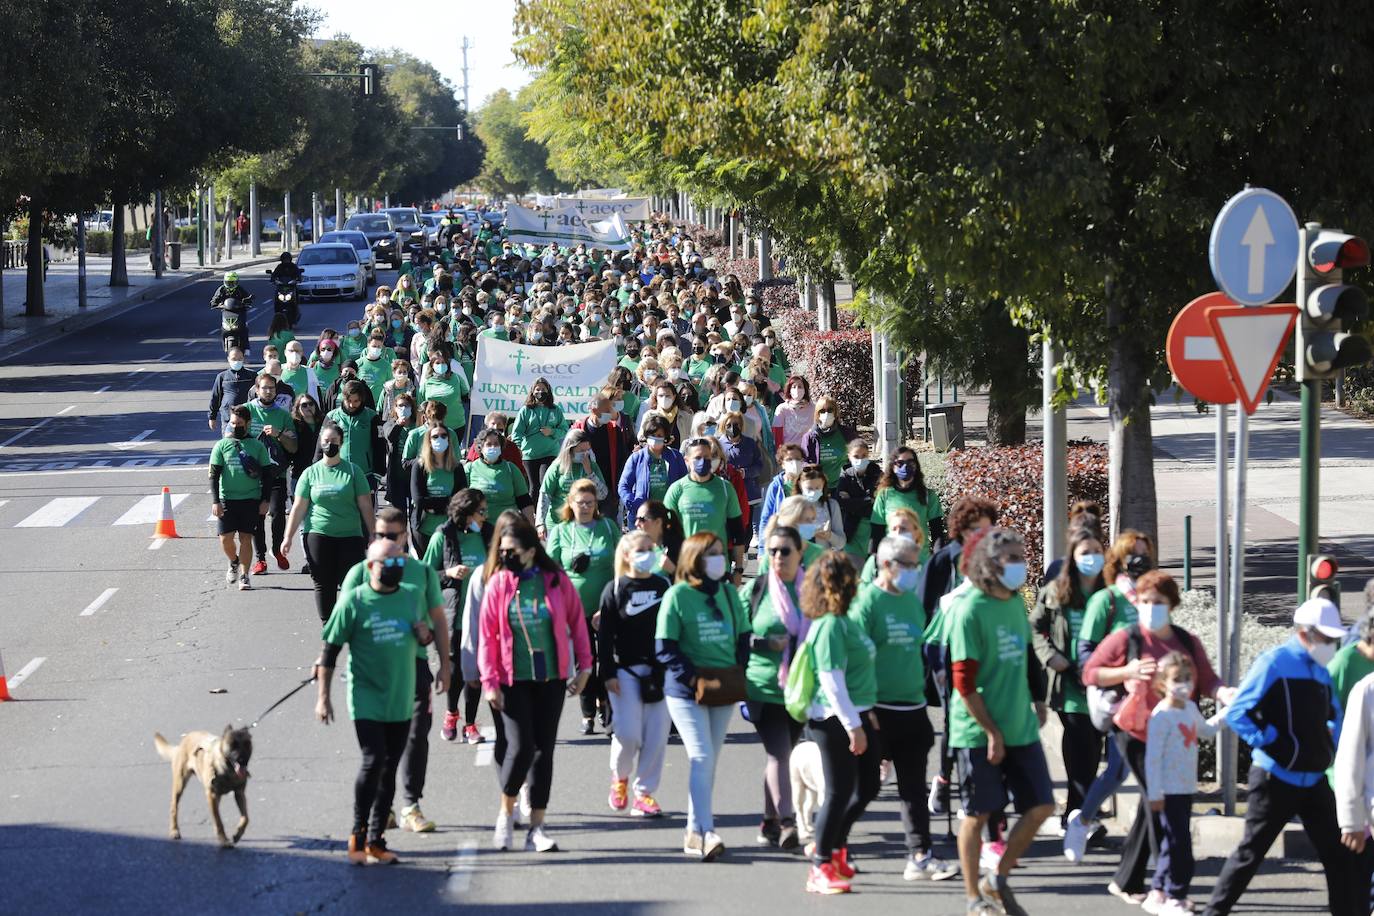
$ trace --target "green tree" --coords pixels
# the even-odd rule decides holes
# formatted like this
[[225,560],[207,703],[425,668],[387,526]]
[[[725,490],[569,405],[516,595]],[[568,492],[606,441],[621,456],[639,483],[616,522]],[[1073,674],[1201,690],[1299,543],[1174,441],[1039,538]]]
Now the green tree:
[[[468,123],[451,85],[430,65],[403,52],[391,50],[378,57],[381,62],[392,65],[382,82],[384,99],[397,112],[397,132],[392,156],[381,171],[378,186],[402,200],[417,202],[438,196],[476,177],[483,161],[483,145]],[[428,128],[461,127],[462,131],[435,130]]]
[[563,184],[549,167],[547,150],[543,143],[530,137],[524,120],[533,100],[527,87],[515,98],[505,89],[493,93],[476,113],[476,131],[485,148],[485,157],[482,168],[476,179],[478,185],[493,195],[523,195],[535,190],[552,191],[561,188]]

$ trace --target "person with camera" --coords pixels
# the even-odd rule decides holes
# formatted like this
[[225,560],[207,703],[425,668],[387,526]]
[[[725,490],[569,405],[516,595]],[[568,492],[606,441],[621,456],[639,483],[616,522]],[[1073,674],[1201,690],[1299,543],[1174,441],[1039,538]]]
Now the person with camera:
[[[614,575],[615,548],[620,538],[620,528],[599,511],[600,489],[595,481],[583,479],[573,483],[558,516],[560,521],[549,529],[547,547],[549,555],[566,570],[589,617],[599,605],[603,591]],[[602,727],[609,727],[612,714],[599,678],[594,671],[587,688],[581,694],[582,734],[593,734],[599,705]],[[597,653],[597,632],[592,626],[589,631],[594,659]]]
[[557,851],[558,844],[545,830],[545,815],[550,797],[557,730],[565,698],[580,694],[591,676],[592,658],[585,615],[575,586],[543,547],[532,524],[514,520],[495,543],[484,570],[483,596],[479,615],[478,664],[483,693],[496,718],[497,735],[494,752],[502,794],[493,837],[494,848],[505,850],[513,847],[515,812],[521,787],[529,778],[530,826],[523,848],[539,852]]
[[[672,583],[667,576],[656,570],[659,558],[651,537],[635,530],[621,538],[615,553],[615,577],[603,590],[596,619],[597,663],[615,720],[610,762],[612,775],[608,803],[612,810],[623,811],[628,807],[633,817],[659,817],[662,811],[654,796],[661,777],[671,721],[664,698],[664,671],[656,659],[654,636],[660,604]],[[632,805],[629,783],[634,776]]]
[[267,510],[277,471],[265,445],[261,441],[249,437],[251,414],[247,406],[238,405],[231,408],[225,437],[213,447],[209,461],[209,474],[213,516],[217,519],[221,546],[229,562],[225,580],[232,586],[236,581],[240,591],[251,589],[249,566],[252,556],[254,531]]

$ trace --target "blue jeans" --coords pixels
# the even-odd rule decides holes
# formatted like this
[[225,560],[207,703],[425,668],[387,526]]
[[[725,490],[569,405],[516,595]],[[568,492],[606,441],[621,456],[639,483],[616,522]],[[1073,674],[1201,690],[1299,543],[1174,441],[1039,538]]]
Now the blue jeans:
[[713,830],[712,797],[716,767],[734,709],[734,705],[713,707],[699,705],[693,700],[667,696],[666,701],[670,715],[681,737],[689,758],[689,800],[687,818],[687,829],[689,833],[703,834]]
[[1080,818],[1083,823],[1088,823],[1096,820],[1099,810],[1108,797],[1117,791],[1125,781],[1129,770],[1115,740],[1107,740],[1106,766],[1090,786],[1083,799]]

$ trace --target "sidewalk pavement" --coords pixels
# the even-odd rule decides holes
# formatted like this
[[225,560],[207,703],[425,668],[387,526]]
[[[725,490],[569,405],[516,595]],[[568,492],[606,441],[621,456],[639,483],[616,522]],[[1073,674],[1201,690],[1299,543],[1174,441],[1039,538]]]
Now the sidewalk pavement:
[[166,270],[161,280],[155,277],[145,252],[128,252],[127,260],[129,287],[109,287],[110,258],[106,256],[87,256],[87,305],[83,309],[78,304],[78,270],[75,258],[50,263],[44,290],[45,316],[25,317],[27,271],[23,269],[3,271],[3,325],[0,329],[0,358],[11,356],[58,336],[117,316],[146,301],[172,294],[198,281],[217,276],[228,270],[275,262],[279,257],[277,247],[264,245],[262,255],[255,257],[245,253],[202,268],[195,264],[195,252],[191,250],[189,261],[183,257],[182,270]]

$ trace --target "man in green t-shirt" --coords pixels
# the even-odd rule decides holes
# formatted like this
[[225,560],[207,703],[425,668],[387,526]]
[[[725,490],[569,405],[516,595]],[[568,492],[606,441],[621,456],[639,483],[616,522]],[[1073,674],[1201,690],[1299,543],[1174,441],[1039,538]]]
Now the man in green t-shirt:
[[249,564],[252,558],[253,532],[268,509],[268,499],[278,471],[263,443],[249,436],[251,417],[249,407],[238,405],[231,409],[225,437],[213,447],[209,461],[209,475],[211,487],[212,513],[218,522],[221,547],[229,562],[226,580],[230,585],[237,583],[239,590],[250,590]]
[[[1001,912],[1021,911],[1005,879],[1054,807],[1051,781],[1038,731],[1046,716],[1045,705],[1032,699],[1043,696],[1043,682],[1032,687],[1030,679],[1041,672],[1032,659],[1031,635],[1025,605],[1018,591],[1026,581],[1025,547],[1021,536],[1005,528],[993,528],[976,544],[967,559],[967,576],[974,590],[959,606],[950,626],[949,653],[951,672],[950,746],[956,753],[962,781],[961,796],[966,816],[961,825],[958,843],[966,893],[971,905],[981,898]],[[995,873],[979,879],[982,830],[990,817],[1000,813],[1010,799],[1021,815],[1006,840],[1006,848]]]
[[[394,555],[403,557],[402,585],[414,589],[419,618],[428,617],[440,663],[437,679],[430,671],[428,648],[417,644],[414,667],[414,704],[405,748],[402,777],[406,804],[400,811],[400,827],[411,832],[432,832],[436,825],[422,814],[419,804],[426,781],[429,745],[428,738],[432,723],[430,690],[437,694],[446,693],[452,676],[451,662],[450,631],[444,612],[442,592],[436,570],[427,564],[408,557],[408,529],[405,513],[392,506],[385,506],[378,511],[374,524],[374,544],[380,542],[394,546]],[[340,602],[367,579],[368,563],[358,563],[346,574],[340,589]]]
[[741,585],[744,568],[744,551],[747,537],[741,522],[742,516],[738,496],[733,486],[724,478],[715,475],[712,465],[713,453],[709,439],[699,438],[688,441],[684,454],[689,474],[669,485],[663,504],[679,514],[687,537],[702,531],[714,533],[730,550],[733,561],[733,580],[737,588]]
[[331,689],[334,667],[345,643],[349,646],[348,709],[364,759],[355,785],[354,818],[348,849],[349,862],[392,864],[399,860],[388,848],[383,837],[389,818],[397,772],[409,729],[415,686],[415,657],[418,648],[436,634],[426,625],[415,588],[402,582],[406,559],[396,543],[378,538],[369,549],[366,562],[368,577],[366,583],[345,591],[323,629],[323,650],[313,669],[318,684],[317,717],[327,725],[333,718]]
[[[249,437],[260,440],[266,447],[270,441],[269,452],[284,458],[293,453],[297,446],[294,423],[288,410],[277,403],[278,384],[276,378],[265,371],[258,376],[256,384],[256,396],[247,402],[250,415]],[[274,558],[281,570],[289,570],[289,563],[281,548],[286,519],[287,480],[284,468],[275,476],[267,498],[271,520],[272,546]],[[250,572],[255,576],[267,573],[266,552],[266,516],[259,515],[254,532],[256,560]]]

